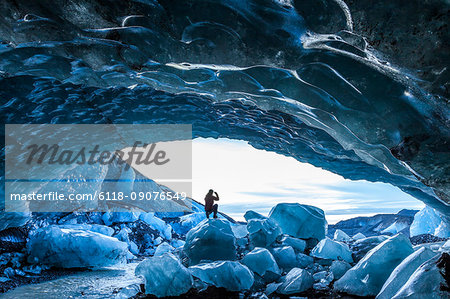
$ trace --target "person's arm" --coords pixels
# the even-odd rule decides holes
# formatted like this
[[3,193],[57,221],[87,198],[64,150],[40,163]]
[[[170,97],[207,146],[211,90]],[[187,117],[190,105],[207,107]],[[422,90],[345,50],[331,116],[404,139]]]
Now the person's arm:
[[214,200],[218,201],[219,200],[219,196],[216,191],[215,193],[214,191],[215,195]]

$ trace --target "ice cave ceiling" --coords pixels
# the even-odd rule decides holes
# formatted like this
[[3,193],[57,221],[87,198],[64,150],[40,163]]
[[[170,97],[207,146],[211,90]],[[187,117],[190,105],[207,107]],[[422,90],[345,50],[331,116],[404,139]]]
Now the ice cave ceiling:
[[[317,1],[227,0],[138,0],[120,1],[106,0],[50,1],[5,0],[0,3],[0,113],[6,123],[192,123],[194,137],[225,137],[249,141],[254,147],[277,152],[334,172],[348,178],[391,183],[445,214],[450,214],[449,145],[450,136],[448,98],[448,52],[443,45],[448,41],[448,34],[432,33],[442,23],[447,26],[449,5],[442,1],[428,1],[424,15],[431,15],[431,21],[421,19],[415,24],[418,33],[408,41],[409,27],[401,23],[406,20],[387,18],[385,26],[376,23],[369,13],[372,1],[348,1],[349,6],[340,0]],[[390,4],[376,12],[383,17],[394,9],[405,9],[413,13],[418,1],[400,1],[395,8]],[[411,52],[420,43],[420,37],[436,42],[435,48],[424,42],[423,53]]]

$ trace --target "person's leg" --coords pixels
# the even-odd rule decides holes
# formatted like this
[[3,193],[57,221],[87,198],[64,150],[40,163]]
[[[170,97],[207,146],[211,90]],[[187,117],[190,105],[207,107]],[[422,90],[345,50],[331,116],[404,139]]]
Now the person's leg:
[[209,217],[211,213],[211,211],[205,211],[206,217],[207,218],[209,219]]
[[218,206],[218,204],[214,204],[213,206],[213,210],[214,214],[213,217],[216,218],[217,218]]

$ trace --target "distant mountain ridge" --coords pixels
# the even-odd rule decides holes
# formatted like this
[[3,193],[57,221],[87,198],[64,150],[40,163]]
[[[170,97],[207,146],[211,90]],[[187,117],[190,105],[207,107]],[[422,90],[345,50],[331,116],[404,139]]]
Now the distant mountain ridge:
[[409,236],[409,228],[414,219],[414,215],[419,211],[417,210],[404,209],[395,214],[379,214],[369,217],[358,217],[341,221],[333,225],[328,225],[328,235],[333,236],[334,232],[338,229],[342,230],[350,236],[361,233],[368,237],[369,236],[384,234],[390,235],[402,232]]

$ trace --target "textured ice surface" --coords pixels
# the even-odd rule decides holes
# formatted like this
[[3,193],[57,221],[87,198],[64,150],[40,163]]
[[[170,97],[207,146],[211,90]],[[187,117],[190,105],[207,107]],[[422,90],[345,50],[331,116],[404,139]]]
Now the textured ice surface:
[[244,224],[240,224],[236,223],[238,224],[232,224],[231,227],[234,234],[236,238],[243,238],[247,236],[248,234],[247,226]]
[[19,227],[27,223],[31,217],[31,213],[19,213],[9,212],[7,213],[0,211],[0,231],[12,227]]
[[279,203],[270,212],[269,219],[275,221],[281,228],[284,233],[294,237],[306,239],[313,238],[320,240],[325,237],[327,229],[327,224],[323,210],[317,207],[295,203]]
[[311,256],[302,253],[298,253],[296,257],[298,263],[298,267],[303,268],[305,268],[313,264],[314,260]]
[[160,232],[162,236],[168,240],[172,239],[172,227],[161,219],[155,216],[155,214],[151,212],[147,213],[144,213],[140,214],[139,219],[145,222],[152,228]]
[[163,242],[157,247],[154,253],[154,256],[160,256],[168,252],[170,252],[174,250],[174,247],[167,243],[168,242]]
[[186,242],[183,248],[184,251],[189,258],[191,264],[196,264],[203,260],[207,261],[226,260],[236,260],[236,239],[234,235],[229,222],[221,219],[205,219],[187,233]]
[[140,275],[144,277],[145,281],[145,293],[154,295],[158,297],[174,296],[178,296],[187,292],[190,290],[193,284],[193,279],[189,270],[181,264],[181,263],[175,256],[170,253],[166,253],[166,254],[149,258],[140,263],[135,270],[136,275]]
[[337,241],[350,241],[352,238],[347,235],[346,233],[339,229],[337,229],[334,234],[333,239]]
[[190,230],[196,226],[202,221],[207,218],[204,212],[196,212],[194,213],[193,213],[181,216],[178,223],[173,223],[173,228],[178,234],[183,235],[184,235]]
[[276,240],[278,236],[280,236],[282,232],[279,226],[275,222],[270,219],[250,219],[247,225],[247,229],[249,233],[249,239],[253,246],[258,247],[268,247]]
[[434,299],[449,298],[448,291],[442,290],[441,286],[447,284],[440,270],[437,266],[437,262],[440,257],[439,255],[422,264],[411,276],[406,282],[392,299],[415,298],[421,298]]
[[410,235],[413,236],[424,234],[429,234],[445,238],[450,237],[450,230],[447,223],[443,221],[440,214],[435,210],[429,206],[425,206],[422,210],[415,214],[413,222],[410,227]]
[[393,235],[396,234],[409,227],[409,224],[404,222],[395,222],[385,229],[380,232],[383,234],[389,234]]
[[294,250],[291,246],[285,246],[281,247],[277,247],[272,249],[272,252],[278,265],[285,270],[289,270],[297,266],[298,264],[297,257]]
[[367,237],[365,235],[361,233],[358,233],[356,234],[352,237],[355,241],[356,240],[363,239]]
[[[442,150],[448,142],[447,109],[445,99],[437,98],[421,90],[413,76],[408,76],[377,56],[361,36],[351,32],[351,21],[347,11],[335,3],[332,9],[300,1],[291,4],[284,1],[216,1],[206,5],[199,1],[165,1],[156,5],[153,1],[135,1],[110,5],[98,0],[76,2],[53,1],[30,7],[25,0],[6,3],[1,15],[3,20],[1,54],[2,58],[0,88],[4,103],[0,110],[6,123],[195,123],[193,137],[214,137],[220,136],[246,140],[256,147],[279,152],[330,170],[352,179],[380,180],[392,183],[446,213],[448,209],[447,152]],[[398,20],[403,29],[413,27]],[[224,18],[224,8],[226,13],[236,17]],[[435,88],[445,90],[441,82]],[[395,49],[402,48],[402,43],[396,43]],[[128,14],[137,16],[124,19]]]
[[107,212],[103,214],[102,218],[103,222],[107,225],[109,225],[117,223],[123,223],[134,222],[139,219],[139,217],[140,213],[136,212]]
[[267,217],[262,215],[261,214],[251,210],[249,210],[244,214],[244,219],[245,217],[246,221],[250,221],[252,219],[267,219]]
[[38,263],[63,268],[98,268],[125,264],[129,253],[127,244],[115,238],[91,231],[75,229],[66,229],[54,225],[37,229],[31,236],[27,246],[29,254],[28,260],[32,263]]
[[339,242],[337,241],[333,241],[327,237],[321,240],[311,251],[311,256],[318,258],[334,260],[342,260],[346,261],[350,263],[353,262],[352,253],[348,246],[344,243]]
[[421,248],[416,251],[403,260],[394,270],[384,284],[376,299],[389,299],[393,298],[396,293],[401,289],[416,270],[420,266],[425,262],[437,255],[438,254],[427,248]]
[[302,240],[303,239],[294,238],[289,236],[285,236],[282,240],[282,245],[285,246],[291,246],[297,254],[299,252],[304,252],[304,251],[306,247],[306,241]]
[[354,267],[349,270],[334,284],[334,288],[339,291],[353,295],[364,296],[376,296],[391,273],[405,258],[413,252],[412,246],[408,238],[402,234],[398,234],[384,241],[368,252]]
[[341,278],[351,267],[352,266],[348,263],[344,261],[340,261],[337,260],[333,261],[329,269],[333,274],[333,275],[336,280]]
[[286,295],[298,293],[305,291],[313,286],[314,280],[311,274],[307,271],[303,269],[297,268],[292,268],[285,277],[283,283],[279,286],[277,291],[282,294],[286,294]]
[[59,228],[70,229],[74,229],[90,231],[102,234],[108,236],[112,236],[114,232],[114,229],[110,227],[102,225],[94,224],[64,224],[58,226]]
[[216,261],[216,262],[200,264],[199,265],[188,267],[192,274],[192,275],[198,278],[204,282],[218,287],[222,287],[232,291],[241,291],[250,289],[254,282],[254,277],[252,272],[244,265],[235,261]]
[[259,276],[264,277],[266,281],[272,281],[280,276],[281,272],[275,260],[270,251],[264,248],[259,248],[257,247],[247,254],[244,257],[241,262],[245,265],[252,271],[259,275]]

